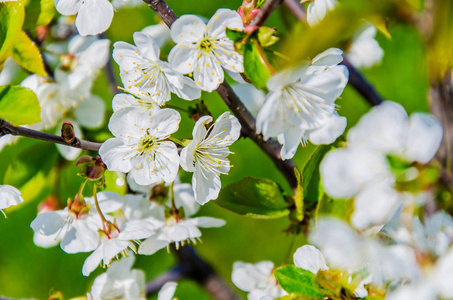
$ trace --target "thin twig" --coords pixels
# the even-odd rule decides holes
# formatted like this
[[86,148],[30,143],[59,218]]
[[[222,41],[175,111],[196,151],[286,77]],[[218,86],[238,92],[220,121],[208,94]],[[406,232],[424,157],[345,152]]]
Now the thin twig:
[[176,282],[182,279],[186,273],[188,271],[186,270],[187,266],[185,265],[179,265],[167,272],[159,276],[153,280],[148,283],[147,282],[146,291],[146,296],[149,297],[159,292],[165,283],[173,281]]
[[23,127],[19,126],[15,126],[4,120],[0,120],[0,137],[4,135],[11,134],[11,135],[28,137],[67,146],[96,152],[100,149],[101,143],[92,142],[83,140],[77,138],[73,143],[67,143],[59,136],[46,133]]
[[264,25],[265,22],[273,11],[284,1],[282,0],[267,0],[256,17],[254,18],[250,24],[251,25],[260,26]]
[[284,0],[284,4],[293,14],[296,18],[300,21],[306,22],[306,13],[304,9],[301,6],[300,2],[297,0]]
[[[256,132],[255,118],[250,113],[228,83],[224,81],[216,91],[228,106],[238,119],[242,127],[242,133],[253,140],[272,160],[288,181],[291,187],[294,188],[298,185],[294,173],[294,169],[295,165],[293,161],[289,160],[282,160],[280,155],[281,147],[278,143],[272,140],[264,141],[262,135]],[[177,18],[177,16],[168,6],[163,0],[144,0],[158,15],[169,28]],[[279,3],[282,1],[269,0],[269,10],[275,6],[274,1]],[[270,12],[262,16],[259,20],[264,23]]]

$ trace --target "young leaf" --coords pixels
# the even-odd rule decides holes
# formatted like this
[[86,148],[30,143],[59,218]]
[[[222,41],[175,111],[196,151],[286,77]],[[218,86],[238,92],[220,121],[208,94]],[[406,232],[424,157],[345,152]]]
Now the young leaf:
[[277,280],[281,287],[287,292],[291,294],[296,294],[313,297],[316,299],[323,299],[324,295],[319,292],[315,287],[313,283],[313,279],[315,275],[309,271],[289,265],[278,268],[274,273]]
[[4,119],[16,125],[33,124],[41,121],[40,113],[41,109],[36,95],[33,91],[27,88],[18,86],[0,86],[0,119]]
[[252,42],[247,43],[244,47],[244,52],[243,56],[244,62],[244,71],[247,76],[253,83],[258,89],[265,87],[267,82],[271,75],[272,68],[266,58],[262,48],[256,40],[252,38]]
[[353,199],[333,199],[325,194],[324,194],[319,201],[316,211],[316,218],[327,215],[334,216],[346,221],[349,221],[351,215],[354,209]]
[[6,59],[16,37],[21,31],[22,25],[24,21],[24,6],[21,1],[12,2],[0,3],[0,67]]
[[275,182],[269,179],[261,178],[246,177],[221,189],[219,196],[215,203],[222,207],[238,214],[256,218],[279,218],[288,215],[290,211],[286,208],[290,205],[286,200],[279,185]]
[[226,34],[228,38],[234,42],[237,42],[242,40],[247,35],[245,32],[241,31],[234,30],[232,29],[226,28]]
[[25,69],[31,72],[42,76],[46,76],[48,74],[45,70],[41,54],[35,43],[23,32],[20,32],[17,37],[13,46],[11,55],[14,60]]
[[26,17],[23,26],[24,29],[35,29],[37,26],[46,25],[51,21],[55,13],[55,5],[53,0],[28,0],[25,6],[25,13]]
[[259,28],[257,35],[258,40],[261,46],[266,47],[268,47],[276,43],[279,39],[279,38],[273,35],[277,32],[273,29],[269,27],[263,26]]
[[305,165],[302,173],[303,181],[304,196],[303,196],[306,207],[306,209],[310,210],[315,208],[317,203],[320,199],[324,192],[319,180],[321,180],[319,170],[319,166],[324,156],[333,146],[327,145],[319,145],[315,150]]

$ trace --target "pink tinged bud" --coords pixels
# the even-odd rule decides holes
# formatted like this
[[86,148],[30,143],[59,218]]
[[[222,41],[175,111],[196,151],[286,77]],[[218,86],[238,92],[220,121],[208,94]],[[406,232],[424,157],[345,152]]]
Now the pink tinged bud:
[[246,17],[242,8],[243,7],[239,7],[237,11],[241,18],[244,24],[245,22],[246,24]]
[[261,9],[256,8],[252,9],[247,15],[247,19],[246,17],[247,23],[249,23],[259,14],[260,10]]
[[44,213],[45,212],[54,211],[60,209],[58,201],[55,196],[51,195],[46,198],[46,199],[39,203],[38,208],[38,214]]
[[87,178],[92,181],[98,180],[102,178],[106,169],[105,170],[105,166],[101,166],[96,164],[94,164],[87,168]]
[[253,25],[246,25],[244,29],[245,33],[249,34],[253,32],[258,29],[259,29],[259,26]]
[[86,155],[81,156],[76,162],[75,165],[77,166],[81,164],[85,164],[92,163],[94,160],[94,158],[90,156]]
[[64,141],[69,144],[72,144],[76,142],[76,139],[73,126],[70,122],[66,121],[65,121],[62,126],[61,131],[61,136]]

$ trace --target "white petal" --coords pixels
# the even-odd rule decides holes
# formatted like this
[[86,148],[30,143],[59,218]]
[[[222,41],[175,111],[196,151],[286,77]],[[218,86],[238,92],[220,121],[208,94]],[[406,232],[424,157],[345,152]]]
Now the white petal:
[[79,104],[80,105],[74,109],[74,116],[80,126],[90,129],[94,129],[98,128],[103,125],[104,121],[105,111],[105,104],[103,100],[99,96],[95,95],[91,95]]
[[85,276],[89,276],[91,272],[95,270],[99,265],[102,260],[103,256],[103,244],[101,244],[85,261],[82,268],[82,274]]
[[44,235],[49,236],[54,234],[61,230],[65,225],[65,221],[68,215],[67,211],[53,211],[49,212],[45,212],[37,216],[32,222],[30,226],[34,231]]
[[14,187],[7,185],[0,185],[0,209],[4,209],[9,207],[15,205],[22,203],[24,200],[21,196],[21,192],[17,189]]
[[198,40],[202,38],[206,26],[204,22],[198,17],[194,15],[183,15],[174,22],[171,26],[171,37],[177,44],[185,42],[193,42]]
[[60,244],[62,249],[67,253],[71,253],[88,252],[92,251],[96,249],[99,243],[99,235],[96,228],[92,226],[84,220],[75,220],[68,231],[65,235]]
[[347,119],[344,117],[342,117],[335,113],[331,116],[323,126],[314,130],[308,130],[308,138],[312,143],[316,145],[323,144],[330,144],[334,142],[344,131],[346,127],[347,123]]
[[214,15],[212,16],[207,25],[209,35],[214,37],[225,36],[225,28],[227,27],[234,30],[242,31],[244,27],[242,20],[240,16],[236,11],[228,9],[218,9]]
[[138,253],[144,255],[151,255],[158,251],[159,250],[165,247],[169,244],[169,243],[170,242],[157,239],[157,235],[155,235],[150,237],[143,242],[141,244],[139,248]]
[[195,84],[193,80],[187,77],[183,77],[183,82],[184,84],[182,89],[180,89],[173,87],[172,92],[176,94],[179,97],[186,100],[192,100],[197,99],[201,97],[201,91],[199,87]]
[[196,226],[202,228],[206,228],[221,227],[225,225],[226,223],[224,220],[215,218],[207,217],[197,217],[199,218],[190,219],[190,222]]
[[194,190],[195,198],[198,203],[202,205],[206,204],[209,201],[217,198],[221,188],[221,184],[220,179],[214,172],[209,173],[203,168],[197,164],[196,169],[192,178],[192,185]]
[[124,144],[120,139],[116,138],[111,138],[104,142],[99,149],[99,153],[103,161],[106,165],[109,170],[114,171],[119,171],[124,173],[129,172],[132,166],[130,159],[127,154],[130,150],[130,147]]
[[[120,209],[123,205],[125,200],[124,197],[117,193],[108,191],[103,191],[98,193],[97,194],[97,200],[100,208],[103,213],[111,213],[116,211]],[[86,197],[85,200],[87,204],[95,205],[94,198],[92,197]]]
[[196,67],[198,51],[190,46],[180,44],[182,45],[177,45],[173,47],[168,56],[168,60],[171,66],[177,71],[183,74],[187,74],[192,72]]
[[58,235],[58,233],[56,233],[52,235],[45,235],[38,233],[40,232],[35,232],[33,237],[33,241],[35,244],[36,245],[40,247],[47,248],[53,247],[59,244],[61,240]]
[[175,183],[174,186],[174,198],[177,208],[183,207],[186,216],[190,216],[196,213],[199,209],[200,205],[195,201],[194,194],[192,187],[190,184],[181,184]]
[[106,65],[109,58],[110,52],[110,41],[107,39],[101,39],[93,42],[91,44],[86,50],[81,53],[79,59],[79,63],[82,63],[87,66],[93,71],[97,71]]
[[151,36],[158,45],[160,47],[162,47],[167,41],[171,39],[170,29],[164,24],[163,23],[159,23],[159,24],[148,26],[141,30],[141,32]]
[[77,13],[79,9],[83,2],[84,1],[78,0],[57,0],[56,3],[56,7],[57,11],[63,15],[73,15]]
[[277,73],[270,78],[267,83],[267,86],[270,91],[276,91],[283,87],[283,86],[297,82],[307,71],[309,66],[309,62],[304,62],[300,64],[290,68],[285,69]]
[[160,48],[151,36],[140,32],[135,32],[133,35],[134,41],[141,55],[149,60],[154,61],[159,61]]
[[315,274],[320,270],[327,270],[328,268],[324,257],[318,249],[313,246],[309,245],[305,245],[297,249],[293,257],[294,262],[295,266],[309,271]]
[[194,154],[196,150],[197,144],[196,142],[192,141],[189,145],[182,149],[180,153],[180,164],[183,169],[188,172],[194,172],[195,170],[195,165],[194,167],[195,159]]
[[238,84],[233,86],[233,89],[253,116],[257,116],[259,111],[263,105],[265,97],[265,93],[261,90],[256,89],[252,84]]
[[168,282],[164,284],[158,293],[157,300],[172,300],[177,286],[177,283],[175,282]]
[[201,57],[197,60],[195,69],[193,73],[194,82],[203,90],[211,92],[217,88],[224,80],[224,72],[221,66],[216,58],[209,54],[201,54]]
[[75,24],[80,35],[84,36],[87,35],[92,35],[101,33],[107,30],[109,27],[113,17],[113,6],[109,1],[105,0],[85,0],[80,7],[78,13]]
[[354,226],[359,229],[364,229],[374,225],[383,225],[391,216],[396,209],[399,203],[399,198],[397,193],[391,185],[393,183],[383,181],[385,182],[376,183],[363,188],[356,198],[354,204],[355,209],[351,218],[351,221]]
[[337,65],[343,61],[343,55],[342,57],[343,52],[341,49],[337,48],[329,48],[329,49],[319,54],[315,57],[312,60],[312,66],[327,68],[330,67]]
[[136,108],[125,108],[115,112],[111,117],[109,123],[109,130],[116,136],[124,136],[141,137],[143,133],[141,129],[143,124],[144,128],[149,128],[153,124],[149,122],[150,118],[146,112]]
[[437,151],[441,142],[443,131],[442,126],[438,120],[433,116],[429,114],[419,113],[413,113],[409,119],[409,125],[406,143],[405,144],[405,150],[404,157],[411,161],[416,161],[425,164],[430,161]]

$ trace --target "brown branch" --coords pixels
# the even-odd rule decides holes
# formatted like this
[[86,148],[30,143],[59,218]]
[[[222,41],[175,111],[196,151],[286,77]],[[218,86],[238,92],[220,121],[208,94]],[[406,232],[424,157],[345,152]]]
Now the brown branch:
[[[262,135],[256,132],[255,119],[246,108],[238,96],[234,92],[228,83],[224,81],[216,91],[228,106],[238,119],[242,126],[242,133],[253,140],[272,160],[277,167],[287,179],[291,187],[294,188],[297,186],[297,181],[294,174],[294,168],[296,167],[293,161],[289,160],[282,161],[280,154],[281,147],[277,142],[272,140],[264,141]],[[177,18],[177,16],[168,6],[163,0],[144,0],[145,3],[154,10],[167,26],[170,27]],[[265,5],[265,7],[269,1],[269,5],[266,11],[269,11],[259,18],[259,22],[264,22],[272,10],[276,8],[275,3],[279,4],[281,0],[268,0]]]
[[305,10],[301,7],[300,2],[297,0],[284,0],[284,4],[293,14],[299,21],[306,22],[306,14]]
[[260,26],[264,25],[265,22],[273,11],[284,1],[282,0],[267,0],[256,17],[254,18],[250,24],[251,25]]
[[15,126],[4,120],[0,120],[0,137],[4,135],[11,134],[11,135],[28,137],[67,146],[97,152],[102,144],[83,140],[77,138],[73,143],[67,143],[59,136],[54,135],[46,133],[23,127],[19,126]]

